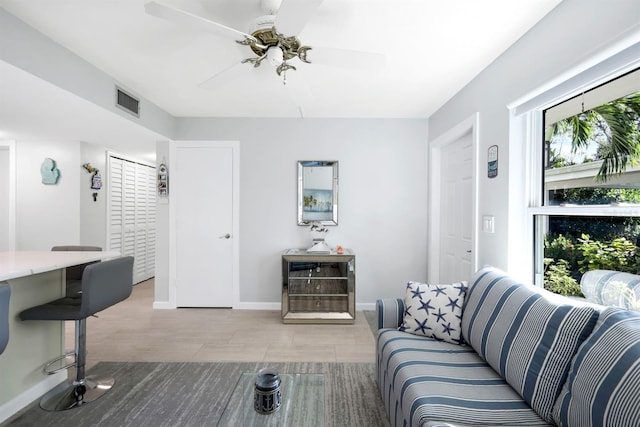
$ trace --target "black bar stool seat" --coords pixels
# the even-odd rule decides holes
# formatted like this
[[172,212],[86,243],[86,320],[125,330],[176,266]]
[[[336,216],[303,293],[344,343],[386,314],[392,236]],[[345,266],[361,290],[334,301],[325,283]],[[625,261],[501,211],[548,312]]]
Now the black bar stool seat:
[[74,381],[63,382],[42,397],[40,405],[44,410],[55,411],[74,408],[93,401],[108,391],[115,384],[112,377],[85,376],[86,348],[86,318],[128,298],[132,292],[133,258],[129,256],[87,265],[82,274],[82,292],[79,297],[65,297],[22,311],[19,316],[23,320],[34,320],[75,321],[75,339],[74,362],[55,370],[48,370],[51,365],[69,356],[63,355],[48,363],[43,369],[45,373],[52,374],[76,365],[76,377]]

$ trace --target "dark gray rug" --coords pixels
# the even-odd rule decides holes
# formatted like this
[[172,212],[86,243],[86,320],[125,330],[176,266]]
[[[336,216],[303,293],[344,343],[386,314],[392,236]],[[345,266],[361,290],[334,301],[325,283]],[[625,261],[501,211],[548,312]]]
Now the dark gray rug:
[[[264,363],[161,363],[139,362],[101,362],[90,370],[90,374],[113,376],[117,380],[114,388],[103,397],[80,408],[59,412],[45,412],[35,403],[3,425],[10,426],[48,426],[52,427],[99,426],[150,426],[154,427],[195,426],[215,426],[222,414],[229,396],[243,372],[255,372],[264,367]],[[325,426],[389,426],[377,386],[374,365],[363,363],[269,363],[281,373],[325,373]],[[311,420],[303,424],[315,427],[321,425]],[[234,424],[240,426],[244,423],[240,421]]]

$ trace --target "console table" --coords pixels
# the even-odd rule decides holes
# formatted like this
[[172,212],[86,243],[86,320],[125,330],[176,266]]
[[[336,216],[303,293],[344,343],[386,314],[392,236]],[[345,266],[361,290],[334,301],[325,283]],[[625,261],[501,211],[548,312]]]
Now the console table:
[[305,249],[288,249],[282,256],[282,319],[284,323],[353,323],[355,319],[355,255],[350,249],[345,249],[343,255],[332,251],[330,254],[317,254],[307,253]]

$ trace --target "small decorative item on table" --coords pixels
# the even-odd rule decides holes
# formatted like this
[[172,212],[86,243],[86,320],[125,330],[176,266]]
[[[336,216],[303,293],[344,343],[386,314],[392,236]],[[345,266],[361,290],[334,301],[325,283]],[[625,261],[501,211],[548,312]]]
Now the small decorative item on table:
[[313,239],[313,243],[311,247],[307,249],[307,253],[324,254],[331,254],[331,249],[324,240],[324,236],[329,230],[326,226],[322,225],[322,223],[318,221],[312,221],[308,223],[310,227],[309,230],[314,236]]
[[277,371],[272,368],[263,368],[258,372],[255,383],[254,400],[254,408],[256,412],[263,414],[270,414],[279,410],[282,404],[281,385],[281,380]]

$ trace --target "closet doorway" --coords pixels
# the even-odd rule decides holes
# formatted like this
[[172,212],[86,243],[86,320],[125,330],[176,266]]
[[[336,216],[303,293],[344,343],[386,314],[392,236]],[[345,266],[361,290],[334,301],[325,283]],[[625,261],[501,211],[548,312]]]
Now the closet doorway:
[[156,227],[156,180],[155,165],[146,164],[109,153],[108,158],[108,165],[107,250],[118,251],[124,256],[134,256],[133,282],[138,283],[154,276],[155,262]]

